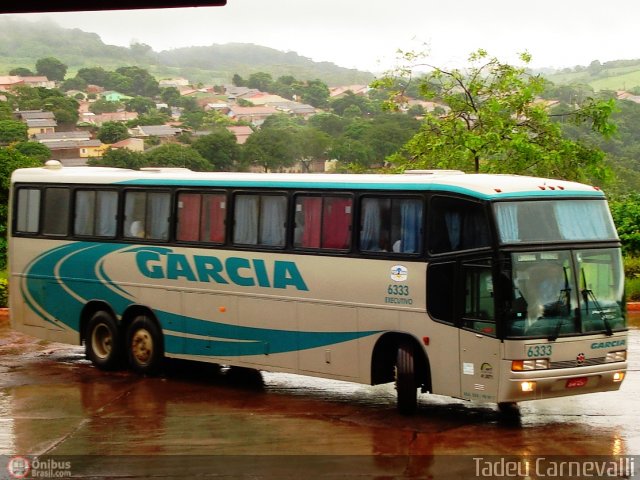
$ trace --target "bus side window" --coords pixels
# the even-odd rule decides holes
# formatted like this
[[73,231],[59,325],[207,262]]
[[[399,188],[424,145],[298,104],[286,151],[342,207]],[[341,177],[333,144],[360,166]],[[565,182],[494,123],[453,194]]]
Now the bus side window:
[[362,200],[361,209],[360,250],[371,252],[384,252],[414,254],[420,253],[422,249],[423,200],[416,198],[373,198],[367,197]]
[[224,243],[225,235],[226,195],[222,193],[211,194],[189,193],[180,193],[178,197],[177,230],[177,240],[184,241],[215,243],[219,244]]
[[285,247],[287,211],[287,197],[282,195],[239,194],[235,196],[233,243],[241,245],[258,245],[274,247]]
[[294,244],[295,248],[347,250],[350,246],[352,213],[352,199],[344,197],[305,196],[296,197],[295,215]]
[[491,267],[489,260],[487,265],[476,264],[472,265],[465,265],[463,268],[465,295],[465,303],[463,316],[464,320],[464,326],[485,334],[493,336],[496,336],[495,319],[494,292]]
[[478,203],[456,198],[434,197],[431,204],[429,251],[435,254],[487,247],[491,246],[489,224],[482,205]]
[[130,238],[140,238],[156,240],[168,240],[169,228],[170,204],[170,194],[166,192],[138,191],[128,191],[125,195],[125,205],[124,236]]
[[427,271],[427,306],[429,314],[435,319],[449,323],[455,323],[454,309],[455,301],[455,282],[456,262],[445,262],[447,263],[429,264]]
[[70,203],[70,190],[66,188],[51,187],[45,189],[45,193],[43,205],[44,212],[43,219],[43,228],[42,233],[46,235],[66,236],[68,232],[69,209]]
[[75,209],[74,234],[82,236],[115,237],[117,229],[117,218],[118,196],[116,191],[94,190],[80,190],[76,191]]
[[37,233],[39,229],[40,209],[40,202],[41,194],[40,189],[30,188],[19,188],[17,195],[16,230],[17,232],[26,233]]

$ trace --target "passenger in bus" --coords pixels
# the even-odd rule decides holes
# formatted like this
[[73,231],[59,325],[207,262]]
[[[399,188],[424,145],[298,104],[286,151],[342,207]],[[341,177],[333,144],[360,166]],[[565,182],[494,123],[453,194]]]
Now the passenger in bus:
[[143,222],[139,220],[136,220],[131,223],[130,230],[130,236],[136,238],[144,238],[145,236],[144,226]]

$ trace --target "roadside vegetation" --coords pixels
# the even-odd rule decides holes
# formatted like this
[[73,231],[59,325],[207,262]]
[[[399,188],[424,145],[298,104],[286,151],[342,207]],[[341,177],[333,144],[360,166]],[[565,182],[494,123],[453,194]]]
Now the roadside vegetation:
[[[618,99],[613,91],[595,91],[587,85],[556,85],[526,69],[531,56],[522,53],[520,66],[512,66],[479,50],[470,55],[468,68],[449,71],[428,64],[420,53],[404,53],[400,67],[376,80],[365,96],[349,92],[332,100],[327,84],[319,80],[300,80],[289,74],[274,78],[267,72],[253,72],[247,78],[235,73],[232,83],[309,103],[320,111],[307,119],[284,114],[273,114],[258,128],[247,123],[237,123],[215,110],[206,111],[192,98],[182,97],[176,87],[160,88],[157,79],[142,67],[119,67],[112,71],[90,66],[66,76],[67,66],[53,57],[36,63],[36,72],[59,79],[60,89],[20,87],[0,101],[0,269],[6,268],[6,228],[9,179],[13,169],[39,165],[49,157],[45,146],[29,141],[24,124],[14,119],[13,110],[42,109],[53,111],[59,124],[76,125],[78,102],[65,93],[91,84],[121,91],[131,97],[120,105],[98,101],[92,104],[95,113],[121,108],[139,113],[138,120],[126,123],[108,122],[93,132],[105,144],[115,143],[129,136],[128,128],[169,122],[171,108],[182,110],[180,119],[185,130],[176,143],[155,146],[144,153],[111,149],[91,164],[138,169],[147,166],[187,167],[197,171],[240,171],[258,167],[264,171],[278,171],[296,164],[307,170],[313,162],[333,161],[337,171],[395,173],[410,169],[453,168],[469,172],[522,174],[587,182],[606,190],[624,250],[628,297],[640,301],[640,195],[633,193],[640,188],[640,104]],[[241,146],[226,126],[243,124],[254,131]],[[0,303],[5,288],[0,283]],[[159,103],[166,104],[169,108],[156,108]]]

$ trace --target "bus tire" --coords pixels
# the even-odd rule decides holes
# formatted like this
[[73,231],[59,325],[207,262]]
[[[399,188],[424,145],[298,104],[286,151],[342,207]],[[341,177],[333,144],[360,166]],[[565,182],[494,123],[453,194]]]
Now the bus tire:
[[138,315],[129,326],[127,330],[126,345],[127,345],[129,366],[134,371],[141,374],[154,374],[159,370],[164,356],[162,333],[157,323],[147,315]]
[[415,373],[414,348],[410,342],[402,342],[398,347],[395,371],[395,378],[397,394],[397,406],[398,410],[401,414],[408,415],[415,413],[417,406],[417,392],[418,386]]
[[107,311],[100,310],[95,312],[89,320],[86,328],[85,343],[85,349],[86,357],[98,368],[104,370],[111,370],[115,369],[121,365],[123,359],[122,350],[121,332],[114,317]]

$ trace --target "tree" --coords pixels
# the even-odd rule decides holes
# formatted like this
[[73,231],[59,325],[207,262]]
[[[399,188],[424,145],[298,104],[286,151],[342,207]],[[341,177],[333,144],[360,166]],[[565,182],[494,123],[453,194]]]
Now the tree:
[[126,111],[132,112],[136,112],[139,114],[145,114],[150,112],[156,109],[156,103],[152,100],[145,97],[137,96],[132,98],[125,101],[125,107]]
[[268,92],[273,82],[272,76],[270,74],[263,72],[257,72],[252,74],[251,74],[247,82],[247,87],[259,90],[263,92]]
[[7,145],[14,142],[27,141],[27,126],[25,123],[15,120],[0,120],[0,145]]
[[43,165],[40,159],[27,156],[13,148],[9,147],[0,147],[0,269],[6,269],[6,248],[7,250],[6,228],[8,217],[8,205],[10,185],[10,178],[13,171],[19,168],[37,167]]
[[34,76],[34,74],[30,69],[23,67],[19,67],[9,71],[9,75],[14,76],[23,76],[21,77],[30,76]]
[[232,78],[232,82],[234,86],[241,87],[246,86],[246,80],[243,79],[239,74],[235,73]]
[[144,160],[145,166],[162,167],[182,167],[197,171],[209,171],[211,168],[208,162],[193,148],[189,146],[184,146],[177,144],[165,144],[153,149],[144,155]]
[[94,166],[100,166],[132,169],[137,170],[145,165],[145,158],[143,153],[132,151],[124,148],[120,149],[116,149],[108,148],[101,158],[92,158],[88,160],[88,164]]
[[208,135],[200,137],[192,143],[192,147],[204,158],[210,163],[210,170],[215,171],[230,171],[234,166],[240,157],[240,149],[235,137],[232,133],[225,129],[219,129]]
[[265,172],[274,171],[293,164],[296,157],[296,150],[294,146],[295,136],[291,130],[286,128],[263,128],[249,136],[243,148],[243,155],[245,163],[261,166]]
[[330,94],[328,86],[320,80],[315,80],[313,81],[308,81],[306,85],[301,87],[299,90],[301,94],[302,101],[315,107],[327,107]]
[[181,95],[179,91],[176,87],[167,87],[162,90],[160,96],[162,101],[170,106],[177,106],[179,101],[180,101]]
[[66,92],[70,90],[78,90],[82,91],[86,90],[88,83],[81,77],[76,76],[76,77],[65,79],[60,86],[60,89]]
[[116,112],[124,106],[119,102],[115,102],[104,99],[99,99],[89,105],[89,109],[93,114],[111,113]]
[[[447,70],[431,66],[431,70],[419,80],[420,93],[427,99],[433,99],[446,106],[446,115],[427,113],[419,132],[407,142],[402,155],[394,155],[393,160],[401,168],[450,168],[479,172],[528,174],[584,181],[606,181],[609,173],[603,162],[604,153],[600,150],[563,136],[562,125],[550,116],[543,102],[537,101],[544,88],[544,79],[530,74],[524,69],[531,59],[527,53],[519,55],[524,67],[516,67],[503,63],[480,49],[469,57],[471,65],[463,70]],[[611,135],[616,130],[609,118],[614,109],[614,102],[588,99],[580,107],[562,115],[562,120],[587,124],[602,135]],[[400,68],[395,74],[409,76],[420,56],[409,52],[403,57],[414,66]],[[405,101],[402,91],[391,92],[392,100],[386,105],[392,108]],[[376,87],[388,87],[395,82],[392,74],[374,83]]]
[[33,141],[26,141],[24,142],[20,142],[13,145],[13,148],[17,151],[26,156],[39,161],[43,163],[51,158],[51,150],[45,145],[41,143]]
[[65,77],[67,70],[67,66],[60,61],[56,58],[52,57],[48,57],[37,60],[36,65],[36,71],[38,75],[46,76],[50,80],[59,81],[63,81]]
[[121,122],[117,122],[109,121],[102,124],[97,133],[97,138],[102,142],[106,144],[113,144],[130,137],[127,126]]
[[160,93],[159,82],[146,70],[136,66],[128,66],[116,69],[115,73],[129,80],[130,84],[129,88],[120,89],[121,92],[130,95],[134,95],[146,97],[153,97]]

